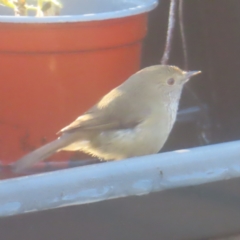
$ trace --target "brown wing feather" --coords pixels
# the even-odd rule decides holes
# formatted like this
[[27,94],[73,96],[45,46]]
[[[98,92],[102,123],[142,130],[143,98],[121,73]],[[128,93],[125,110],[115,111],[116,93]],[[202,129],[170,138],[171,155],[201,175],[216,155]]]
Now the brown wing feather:
[[78,130],[98,130],[105,129],[103,130],[120,129],[125,129],[134,127],[139,124],[142,120],[140,119],[136,119],[133,121],[123,122],[122,123],[120,119],[117,119],[109,117],[108,120],[106,117],[102,118],[99,116],[95,116],[94,114],[90,115],[86,114],[87,115],[83,115],[67,126],[60,131],[60,133],[70,132]]
[[[131,105],[135,103],[129,100],[126,106],[126,98],[129,95],[125,95],[120,89],[116,88],[102,98],[95,106],[90,109],[84,114],[78,118],[72,123],[61,130],[60,133],[70,132],[82,130],[104,130],[119,129],[123,129],[132,128],[139,124],[146,116],[150,112],[147,110],[141,109],[141,111],[137,111],[138,115],[133,113],[133,108],[137,108]],[[124,111],[121,109],[124,108]],[[125,116],[128,115],[128,117]]]
[[79,129],[86,130],[91,130],[108,129],[113,129],[118,127],[119,123],[116,121],[110,122],[112,121],[107,121],[105,117],[104,119],[97,116],[94,116],[94,114],[85,114],[87,115],[83,115],[78,118],[73,122],[72,123],[61,130],[60,133],[68,132],[76,130],[81,130]]

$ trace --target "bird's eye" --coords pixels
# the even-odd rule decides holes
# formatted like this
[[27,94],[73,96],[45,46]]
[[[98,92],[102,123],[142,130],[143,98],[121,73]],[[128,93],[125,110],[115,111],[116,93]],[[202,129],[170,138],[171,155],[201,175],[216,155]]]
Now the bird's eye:
[[175,82],[174,78],[169,78],[167,81],[168,86],[169,85],[173,85]]

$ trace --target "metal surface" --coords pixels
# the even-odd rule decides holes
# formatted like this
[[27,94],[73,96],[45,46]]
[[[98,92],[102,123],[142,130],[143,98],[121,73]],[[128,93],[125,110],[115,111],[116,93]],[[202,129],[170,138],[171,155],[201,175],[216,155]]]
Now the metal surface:
[[0,181],[0,216],[5,216],[66,206],[71,205],[83,204],[117,198],[138,195],[142,195],[167,189],[187,186],[191,186],[216,181],[240,177],[240,165],[239,161],[240,153],[240,141],[219,144],[185,150],[171,152],[119,161],[103,163],[35,175]]

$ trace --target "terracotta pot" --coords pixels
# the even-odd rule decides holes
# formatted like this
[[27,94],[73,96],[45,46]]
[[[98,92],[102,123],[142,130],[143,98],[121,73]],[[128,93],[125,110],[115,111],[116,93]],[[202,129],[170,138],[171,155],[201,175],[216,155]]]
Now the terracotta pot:
[[[138,5],[139,1],[131,1],[132,7],[119,3],[115,7],[116,2],[108,0],[103,1],[105,5],[99,11],[96,5],[90,3],[95,1],[88,0],[83,3],[76,1],[69,1],[63,2],[63,16],[38,18],[34,17],[24,17],[4,16],[0,17],[0,102],[0,160],[5,164],[13,162],[26,153],[56,138],[56,132],[68,124],[90,107],[102,96],[110,90],[120,84],[128,77],[139,69],[141,53],[141,42],[146,33],[147,12],[156,6],[157,0],[142,0],[142,5]],[[53,159],[61,159],[67,157],[62,155]],[[71,8],[73,13],[79,15],[71,15]],[[80,13],[74,9],[81,9]],[[88,14],[95,11],[97,14]]]

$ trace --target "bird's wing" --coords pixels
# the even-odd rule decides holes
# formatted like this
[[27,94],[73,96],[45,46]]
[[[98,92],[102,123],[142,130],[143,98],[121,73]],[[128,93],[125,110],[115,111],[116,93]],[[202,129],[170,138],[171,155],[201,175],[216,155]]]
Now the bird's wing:
[[72,123],[61,130],[60,133],[71,132],[78,130],[102,130],[121,129],[125,129],[134,127],[139,124],[142,120],[143,119],[137,119],[126,121],[122,121],[124,120],[120,119],[113,115],[114,116],[108,116],[103,113],[105,112],[98,111],[90,113],[87,113],[83,115],[78,118],[73,122]]
[[61,133],[76,130],[95,130],[103,128],[114,128],[117,126],[117,122],[113,122],[104,120],[101,116],[96,116],[96,114],[84,114],[76,119],[76,120],[69,125],[64,128],[60,131]]
[[136,126],[143,121],[146,117],[146,112],[150,111],[145,111],[143,106],[141,111],[134,111],[132,110],[139,106],[133,106],[133,101],[128,100],[124,97],[118,98],[120,95],[118,91],[117,94],[115,89],[107,95],[96,105],[69,125],[62,129],[59,133],[71,132],[77,130],[102,130],[121,129],[125,129],[132,128]]

